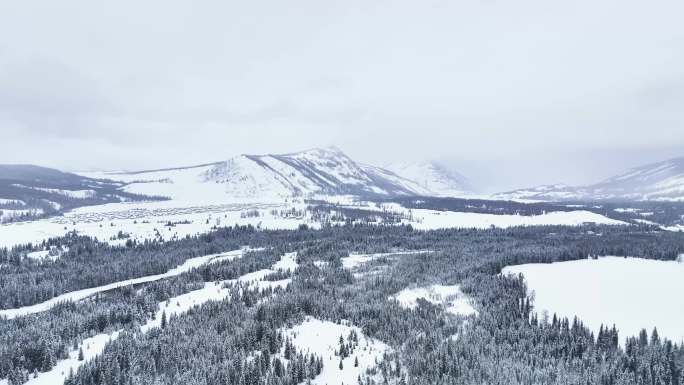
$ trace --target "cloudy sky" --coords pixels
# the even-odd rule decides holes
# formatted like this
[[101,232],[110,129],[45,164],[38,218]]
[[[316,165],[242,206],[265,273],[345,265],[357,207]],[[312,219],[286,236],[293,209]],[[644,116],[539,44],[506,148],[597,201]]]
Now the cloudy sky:
[[557,2],[545,0],[369,1],[113,1],[0,1],[0,163],[30,163],[67,169],[137,169],[181,165],[225,159],[239,153],[289,152],[333,143],[357,160],[379,164],[403,160],[439,159],[454,166],[489,191],[550,182],[587,183],[632,166],[684,154],[684,1],[580,0]]

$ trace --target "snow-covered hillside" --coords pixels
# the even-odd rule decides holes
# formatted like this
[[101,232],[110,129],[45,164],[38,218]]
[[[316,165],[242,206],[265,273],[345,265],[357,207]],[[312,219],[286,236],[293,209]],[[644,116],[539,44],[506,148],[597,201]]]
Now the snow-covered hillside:
[[598,183],[586,186],[548,185],[522,189],[496,194],[492,197],[498,199],[522,199],[546,201],[577,200],[629,200],[684,201],[684,157],[664,161],[634,168]]
[[273,155],[242,155],[220,162],[191,167],[135,172],[84,173],[89,177],[109,178],[126,183],[125,191],[141,194],[166,196],[174,200],[208,203],[223,203],[248,200],[263,202],[281,201],[285,198],[320,195],[390,196],[421,195],[434,195],[432,191],[411,180],[399,176],[390,171],[357,163],[335,147],[313,149],[297,153]]
[[387,169],[404,178],[413,181],[426,190],[430,192],[428,195],[444,197],[461,197],[471,195],[473,191],[469,181],[464,176],[453,170],[436,162],[426,161],[427,162],[409,163],[396,163],[385,166]]

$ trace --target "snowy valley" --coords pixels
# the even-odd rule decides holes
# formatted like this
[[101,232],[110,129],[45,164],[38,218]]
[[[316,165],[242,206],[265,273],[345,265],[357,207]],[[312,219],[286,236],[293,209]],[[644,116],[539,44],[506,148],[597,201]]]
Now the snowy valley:
[[[612,201],[599,199],[581,200],[571,187],[557,185],[490,198],[474,195],[466,178],[433,162],[376,167],[355,162],[335,147],[278,155],[241,155],[225,161],[187,167],[131,172],[91,172],[66,175],[70,183],[24,176],[22,186],[0,191],[0,211],[39,209],[35,202],[50,198],[61,207],[35,216],[15,217],[0,225],[0,385],[196,383],[341,384],[417,384],[473,378],[482,383],[510,383],[517,367],[527,383],[546,383],[548,372],[565,381],[596,381],[603,372],[633,380],[640,370],[615,364],[628,359],[641,364],[655,357],[658,370],[680,366],[683,313],[663,300],[678,291],[684,250],[684,208],[680,203],[655,200]],[[661,166],[659,171],[643,171],[617,179],[656,183],[650,192],[667,183],[650,175],[664,174],[673,182],[672,167]],[[542,371],[523,365],[530,358],[544,363]],[[492,367],[492,356],[503,358]]]

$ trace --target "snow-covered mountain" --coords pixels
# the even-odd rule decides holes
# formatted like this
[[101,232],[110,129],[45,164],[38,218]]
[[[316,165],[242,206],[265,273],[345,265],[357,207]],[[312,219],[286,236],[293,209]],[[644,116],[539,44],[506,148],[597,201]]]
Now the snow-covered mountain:
[[625,172],[595,184],[585,186],[549,185],[511,191],[493,195],[498,199],[524,199],[549,201],[570,200],[645,200],[684,201],[684,157],[654,163],[631,169]]
[[473,189],[469,181],[464,176],[449,168],[436,162],[428,161],[415,163],[398,163],[387,165],[387,169],[400,176],[418,183],[421,187],[431,192],[431,195],[443,197],[461,197],[473,194]]
[[98,174],[86,174],[92,177],[104,177],[122,181],[126,183],[125,191],[141,194],[166,196],[176,200],[224,203],[227,199],[268,201],[297,196],[331,195],[382,196],[437,195],[434,191],[388,170],[372,166],[357,163],[335,147],[313,149],[296,153],[272,155],[240,155],[225,161],[190,167],[136,172],[122,172]]

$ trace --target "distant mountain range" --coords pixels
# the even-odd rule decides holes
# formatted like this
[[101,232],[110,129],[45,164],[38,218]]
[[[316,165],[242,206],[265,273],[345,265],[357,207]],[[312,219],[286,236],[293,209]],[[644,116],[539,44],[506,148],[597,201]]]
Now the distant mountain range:
[[492,198],[501,199],[520,199],[550,201],[576,201],[599,200],[624,201],[684,201],[684,157],[654,163],[631,169],[625,172],[595,184],[584,186],[570,186],[561,184],[540,186],[495,194]]
[[421,196],[462,196],[467,188],[461,184],[461,177],[450,179],[452,174],[446,172],[429,174],[434,180],[422,179],[419,183],[411,178],[412,174],[401,174],[405,169],[395,171],[356,162],[334,146],[286,154],[252,155],[240,155],[225,161],[183,168],[128,172],[83,174],[90,177],[109,178],[125,183],[125,191],[138,194],[150,194],[167,196],[173,199],[190,200],[200,199],[207,202],[221,202],[227,199],[274,200],[290,197],[305,197],[319,195],[351,195],[364,197]]
[[[351,195],[366,198],[384,198],[418,196],[451,197],[473,197],[473,189],[467,179],[460,174],[438,163],[430,162],[390,164],[383,168],[356,162],[334,146],[286,154],[252,155],[240,155],[227,160],[194,166],[141,171],[99,172],[73,174],[36,166],[12,165],[0,166],[0,222],[53,214],[82,206],[125,201],[166,198],[198,205],[231,203],[245,200],[262,202],[277,201],[293,197],[314,197],[336,195]],[[587,186],[547,185],[495,194],[487,199],[550,201],[556,202],[609,200],[614,201],[638,201],[647,200],[684,201],[684,157],[635,168],[601,182]]]

